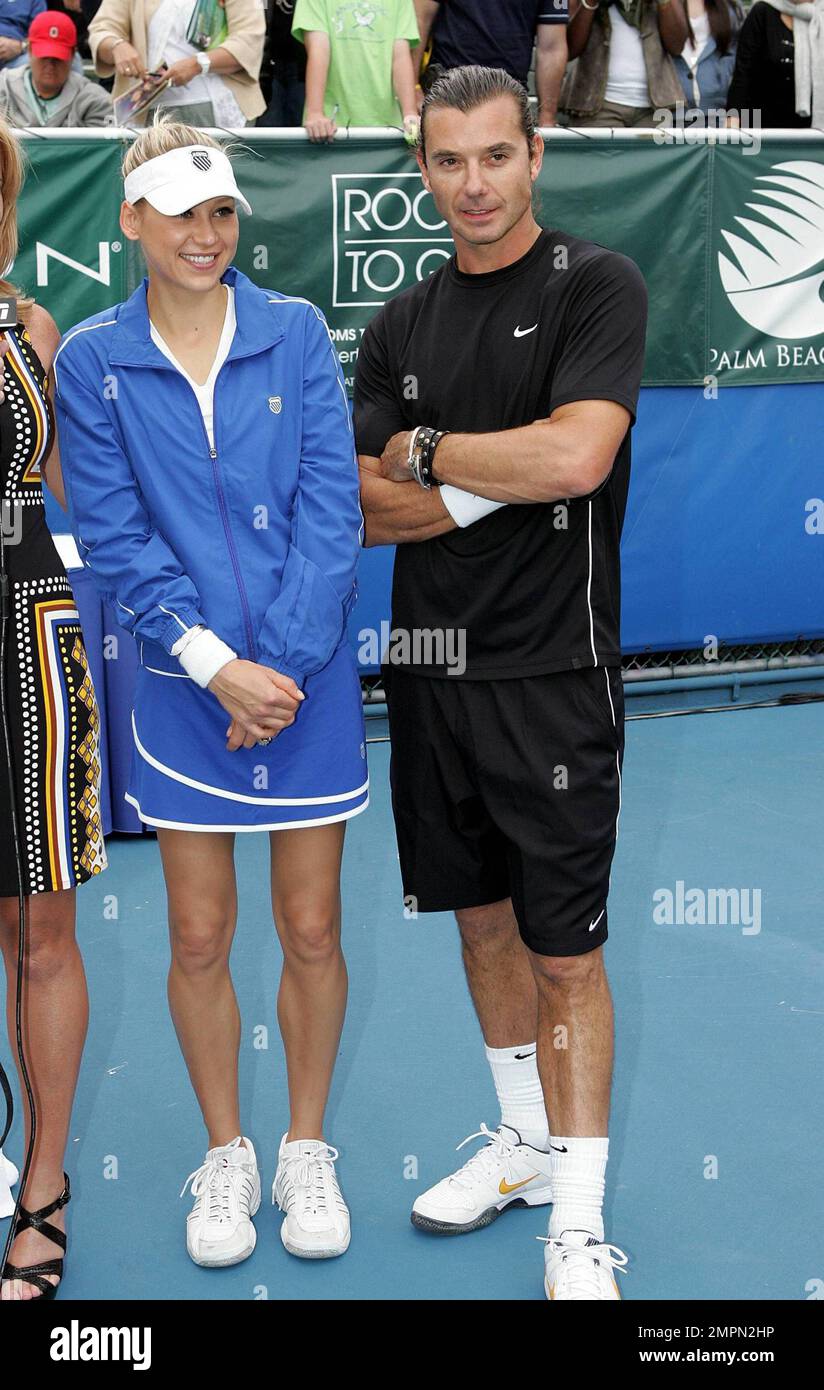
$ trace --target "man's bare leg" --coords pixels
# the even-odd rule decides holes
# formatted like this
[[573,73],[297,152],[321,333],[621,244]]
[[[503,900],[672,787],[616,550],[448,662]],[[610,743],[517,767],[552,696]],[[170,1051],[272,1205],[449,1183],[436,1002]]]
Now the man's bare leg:
[[613,1060],[613,1008],[601,947],[578,957],[547,957],[528,952],[537,986],[538,1004],[538,1066],[553,1134],[572,1136],[603,1136],[607,1135]]
[[538,993],[528,953],[520,937],[509,899],[457,912],[467,981],[481,1027],[501,1109],[501,1129],[458,1172],[417,1197],[412,1212],[413,1225],[440,1233],[475,1230],[492,1222],[503,1207],[515,1201],[538,1205],[550,1201],[547,1115],[537,1066],[536,1049]]
[[458,911],[456,915],[461,936],[462,954],[469,988],[487,1047],[501,1049],[535,1041],[538,1017],[538,992],[528,953],[521,939],[510,898],[496,903]]
[[553,1201],[547,1250],[546,1289],[551,1299],[610,1299],[620,1297],[612,1269],[626,1259],[603,1249],[604,1229],[602,1210],[608,1152],[608,1127],[613,1058],[613,1007],[603,959],[603,947],[576,957],[548,957],[530,953],[539,999],[538,1062],[551,1125],[551,1180]]

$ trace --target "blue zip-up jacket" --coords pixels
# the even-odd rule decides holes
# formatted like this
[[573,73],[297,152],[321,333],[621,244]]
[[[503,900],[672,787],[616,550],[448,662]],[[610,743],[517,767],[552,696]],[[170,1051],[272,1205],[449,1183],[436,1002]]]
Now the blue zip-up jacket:
[[672,60],[684,91],[685,103],[688,109],[703,111],[705,115],[711,110],[726,110],[727,95],[734,71],[738,33],[737,17],[733,12],[733,32],[727,53],[722,55],[717,50],[715,39],[711,33],[700,54],[693,74],[682,55],[675,56]]
[[302,687],[306,678],[323,668],[346,639],[346,619],[356,597],[355,574],[363,533],[353,435],[341,369],[322,313],[309,302],[260,288],[233,266],[221,278],[234,286],[237,329],[214,389],[213,451],[193,388],[153,342],[150,333],[145,279],[127,301],[86,319],[64,335],[54,359],[59,444],[73,533],[82,558],[125,627],[139,640],[141,664],[165,674],[185,675],[171,647],[189,627],[202,622],[243,656],[289,675]]

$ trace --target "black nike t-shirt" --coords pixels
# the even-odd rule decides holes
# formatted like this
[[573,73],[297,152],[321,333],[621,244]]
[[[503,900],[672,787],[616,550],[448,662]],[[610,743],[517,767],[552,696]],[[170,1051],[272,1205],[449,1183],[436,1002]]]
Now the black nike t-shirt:
[[[609,399],[624,405],[634,421],[643,364],[647,306],[646,286],[637,266],[625,256],[557,230],[543,229],[528,253],[506,268],[477,275],[459,271],[455,256],[429,277],[385,304],[370,323],[361,341],[355,377],[354,420],[358,453],[379,458],[390,435],[423,424],[462,433],[498,432],[547,418],[560,405],[582,399]],[[593,495],[568,501],[507,505],[468,526],[425,541],[399,544],[395,553],[392,625],[407,632],[463,630],[465,638],[409,645],[414,661],[401,668],[423,674],[482,679],[522,676],[620,662],[620,541],[630,474],[630,424],[608,479]],[[460,639],[467,658],[461,673],[454,658]]]

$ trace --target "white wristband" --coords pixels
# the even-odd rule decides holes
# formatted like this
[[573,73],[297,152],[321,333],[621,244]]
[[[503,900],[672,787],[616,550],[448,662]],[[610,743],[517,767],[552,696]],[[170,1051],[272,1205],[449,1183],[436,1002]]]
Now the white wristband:
[[188,632],[173,645],[171,653],[177,656],[186,673],[202,688],[206,688],[219,670],[231,660],[237,659],[237,653],[226,644],[210,629],[201,627],[192,634]]
[[186,630],[181,637],[177,639],[170,649],[171,655],[179,655],[194,639],[200,633],[207,630],[204,623],[199,623]]
[[441,485],[440,494],[446,508],[461,529],[496,510],[508,504],[483,498],[451,485]]

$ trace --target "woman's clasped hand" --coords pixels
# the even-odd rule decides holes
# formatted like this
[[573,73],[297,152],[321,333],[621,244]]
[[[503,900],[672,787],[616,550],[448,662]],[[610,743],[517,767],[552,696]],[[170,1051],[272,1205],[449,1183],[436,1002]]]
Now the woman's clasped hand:
[[226,663],[208,685],[232,718],[227,733],[227,750],[234,751],[241,747],[252,748],[262,739],[269,739],[294,722],[298,707],[305,696],[292,678],[281,674],[272,668],[242,659],[237,659]]

